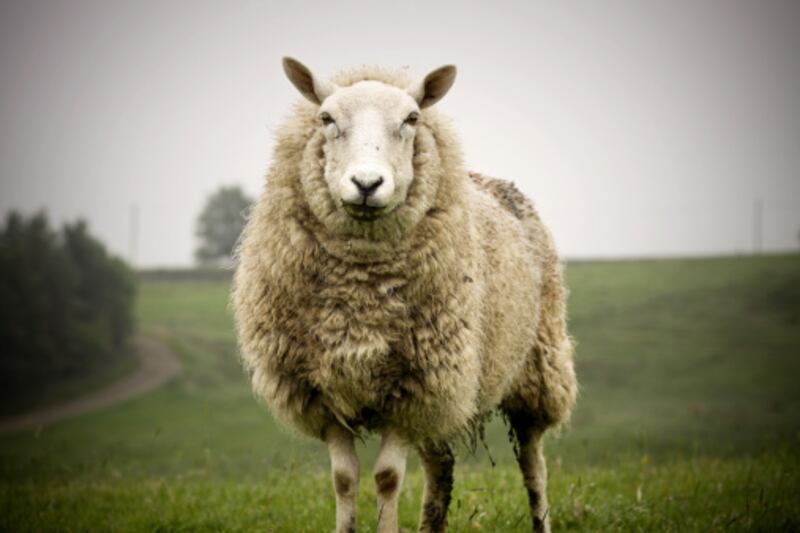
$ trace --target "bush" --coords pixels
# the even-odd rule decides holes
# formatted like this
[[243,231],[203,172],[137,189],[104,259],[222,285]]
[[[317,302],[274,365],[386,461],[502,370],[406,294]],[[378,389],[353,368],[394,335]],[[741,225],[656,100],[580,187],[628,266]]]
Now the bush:
[[87,374],[116,360],[132,328],[132,306],[135,293],[134,275],[122,261],[109,255],[101,244],[89,234],[85,222],[66,225],[59,234],[50,229],[44,213],[27,218],[12,212],[0,232],[0,343],[4,349],[0,353],[0,401],[4,407],[0,411],[8,412],[35,394],[41,394],[49,385]]

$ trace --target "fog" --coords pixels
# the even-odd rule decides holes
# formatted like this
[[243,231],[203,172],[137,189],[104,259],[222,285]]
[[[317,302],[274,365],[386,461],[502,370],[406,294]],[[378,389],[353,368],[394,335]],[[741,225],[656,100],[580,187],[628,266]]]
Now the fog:
[[[447,62],[458,65],[456,85],[438,106],[457,123],[469,169],[515,181],[535,202],[566,257],[612,257],[748,253],[754,249],[754,204],[763,204],[762,250],[797,250],[800,240],[800,2],[637,2],[212,2],[4,1],[0,7],[0,212],[47,210],[54,222],[84,217],[110,249],[143,267],[189,265],[195,245],[194,222],[206,196],[220,185],[238,183],[253,197],[260,191],[271,157],[275,130],[299,95],[282,74],[280,57],[294,55],[322,76],[365,63],[408,68],[418,76]],[[135,241],[131,237],[131,211],[136,209],[139,221]]]

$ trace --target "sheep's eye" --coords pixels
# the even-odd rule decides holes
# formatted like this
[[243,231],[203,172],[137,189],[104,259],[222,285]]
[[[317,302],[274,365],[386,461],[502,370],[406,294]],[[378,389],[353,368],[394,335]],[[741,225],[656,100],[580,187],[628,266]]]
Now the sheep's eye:
[[325,112],[322,112],[319,117],[323,124],[323,125],[328,126],[326,125],[334,124],[335,122],[329,113]]
[[404,124],[407,124],[412,126],[416,125],[418,121],[419,115],[417,112],[411,112],[408,116],[404,121]]

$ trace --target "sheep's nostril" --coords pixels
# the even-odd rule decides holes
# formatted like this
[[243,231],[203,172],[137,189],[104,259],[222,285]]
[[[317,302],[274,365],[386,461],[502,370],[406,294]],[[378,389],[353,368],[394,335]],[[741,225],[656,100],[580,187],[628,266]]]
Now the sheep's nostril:
[[360,194],[364,196],[369,196],[375,192],[378,188],[384,181],[383,176],[379,176],[378,179],[372,182],[366,182],[359,180],[356,175],[350,177],[351,182],[355,184],[358,189]]

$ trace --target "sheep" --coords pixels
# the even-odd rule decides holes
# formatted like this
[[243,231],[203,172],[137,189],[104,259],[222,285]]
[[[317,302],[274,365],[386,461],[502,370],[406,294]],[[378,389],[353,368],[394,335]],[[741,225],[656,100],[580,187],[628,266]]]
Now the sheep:
[[542,439],[545,431],[566,423],[576,399],[577,385],[565,315],[565,292],[560,263],[551,237],[531,204],[510,182],[465,172],[458,141],[450,123],[432,107],[449,91],[457,74],[454,65],[438,68],[414,84],[403,73],[370,66],[343,72],[329,80],[315,75],[295,59],[283,58],[284,73],[304,97],[278,132],[271,169],[238,245],[232,299],[241,357],[255,393],[285,425],[328,444],[336,502],[336,531],[355,532],[355,501],[360,469],[353,438],[369,432],[382,435],[374,470],[378,507],[378,531],[397,531],[397,506],[409,448],[417,449],[424,470],[425,484],[419,529],[426,532],[445,531],[453,481],[454,442],[475,433],[489,414],[500,411],[510,424],[535,531],[550,530]]

